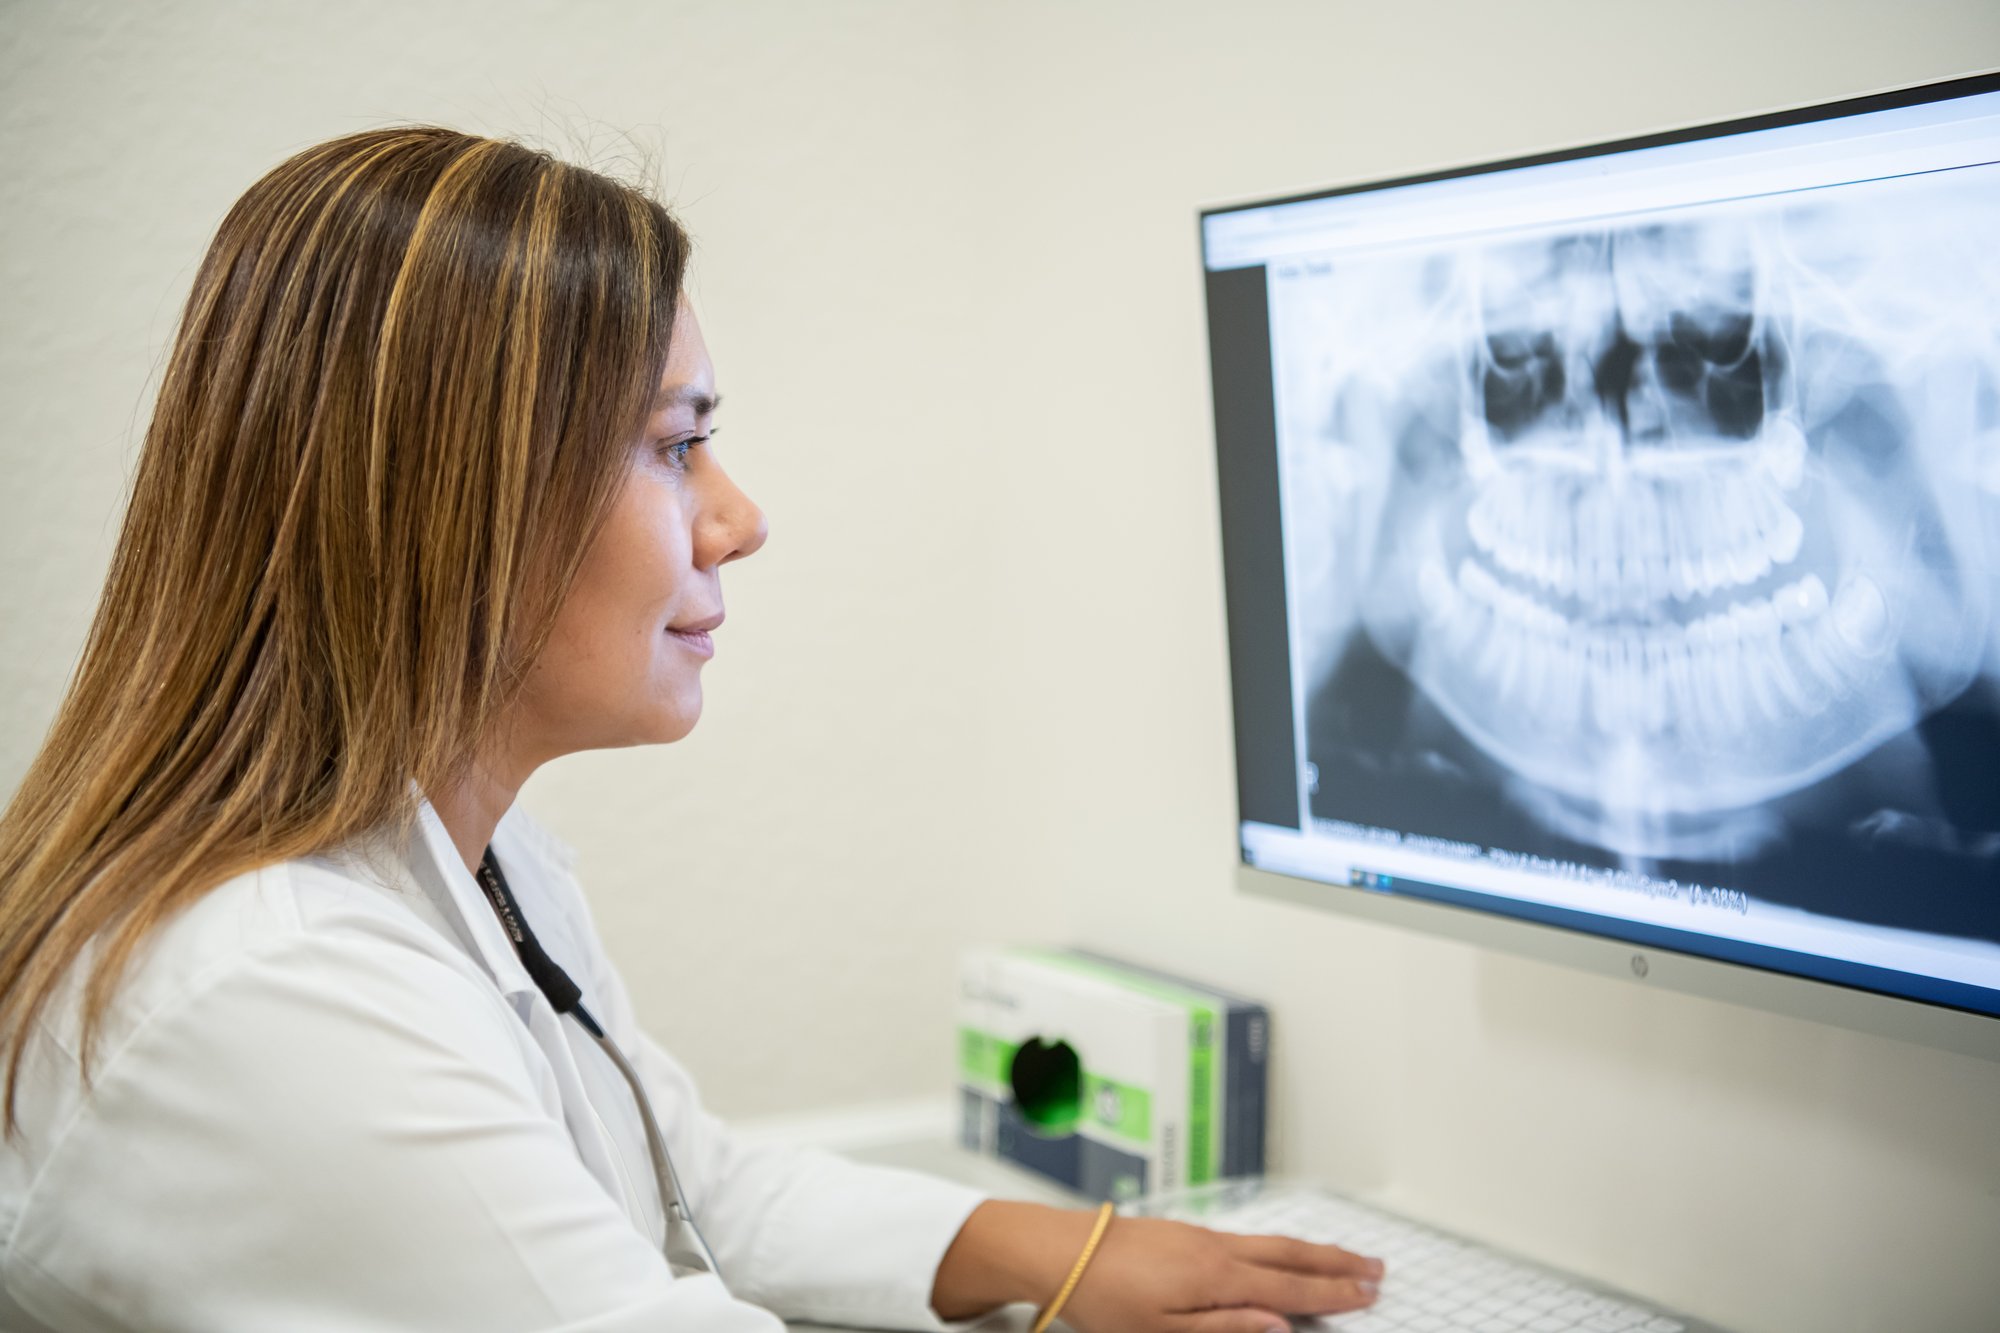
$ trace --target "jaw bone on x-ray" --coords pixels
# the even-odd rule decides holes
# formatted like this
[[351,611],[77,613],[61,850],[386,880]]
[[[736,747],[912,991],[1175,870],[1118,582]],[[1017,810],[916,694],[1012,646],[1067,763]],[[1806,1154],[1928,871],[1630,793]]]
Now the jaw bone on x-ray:
[[1992,601],[2000,485],[2000,266],[1976,239],[1994,215],[1995,182],[1977,186],[1857,185],[1823,192],[1816,203],[1715,205],[1595,228],[1290,267],[1271,284],[1291,565],[1308,674],[1323,679],[1359,633],[1494,765],[1509,800],[1548,830],[1631,863],[1742,858],[1780,833],[1779,802],[1853,763],[1975,685],[1996,679]]

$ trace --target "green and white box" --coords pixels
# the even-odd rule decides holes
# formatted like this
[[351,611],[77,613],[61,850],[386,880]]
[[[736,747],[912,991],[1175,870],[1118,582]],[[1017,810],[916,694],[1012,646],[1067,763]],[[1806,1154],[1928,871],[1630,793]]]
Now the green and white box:
[[1032,1169],[1092,1198],[1116,1200],[1263,1171],[1268,1015],[1264,1005],[1179,978],[1082,950],[994,949],[966,954],[961,967],[959,1078],[964,1146]]

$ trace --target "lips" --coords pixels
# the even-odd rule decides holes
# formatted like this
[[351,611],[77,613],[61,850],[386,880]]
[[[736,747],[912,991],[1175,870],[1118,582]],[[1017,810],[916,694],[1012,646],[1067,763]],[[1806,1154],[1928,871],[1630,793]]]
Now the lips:
[[711,616],[667,627],[667,632],[701,656],[712,656],[714,649],[711,631],[720,626],[724,619],[723,613],[719,612]]

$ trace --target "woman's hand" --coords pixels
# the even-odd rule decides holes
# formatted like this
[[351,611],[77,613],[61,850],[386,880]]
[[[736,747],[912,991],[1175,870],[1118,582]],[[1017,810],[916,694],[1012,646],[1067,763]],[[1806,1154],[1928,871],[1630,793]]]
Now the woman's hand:
[[1249,1236],[1218,1232],[1179,1222],[1141,1217],[1114,1219],[1084,1275],[1058,1317],[1082,1333],[1124,1333],[1128,1330],[1167,1330],[1180,1333],[1290,1333],[1284,1316],[1331,1314],[1372,1305],[1383,1264],[1339,1248],[1275,1236]]
[[[1380,1262],[1336,1247],[1271,1236],[1241,1236],[1159,1218],[1115,1218],[1059,1318],[1083,1333],[1288,1333],[1285,1316],[1339,1313],[1372,1305],[1383,1269]],[[1094,1214],[991,1200],[974,1211],[940,1265],[933,1293],[933,1306],[944,1319],[968,1318],[1013,1300],[1045,1305],[1065,1281],[1094,1225]]]

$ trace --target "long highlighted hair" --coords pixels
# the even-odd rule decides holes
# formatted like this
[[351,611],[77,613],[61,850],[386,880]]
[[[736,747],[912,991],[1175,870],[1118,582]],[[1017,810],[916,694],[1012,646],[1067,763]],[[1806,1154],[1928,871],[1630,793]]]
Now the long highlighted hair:
[[617,490],[663,368],[688,252],[687,236],[663,207],[633,188],[519,145],[425,126],[359,133],[300,152],[253,185],[224,219],[194,282],[147,434],[118,543],[82,657],[47,738],[0,820],[0,1052],[6,1056],[5,1121],[11,1134],[22,1050],[51,997],[90,945],[83,1001],[83,1059],[136,949],[170,915],[236,874],[330,848],[380,826],[412,827],[418,786],[436,792],[459,781],[542,649],[564,595]]

